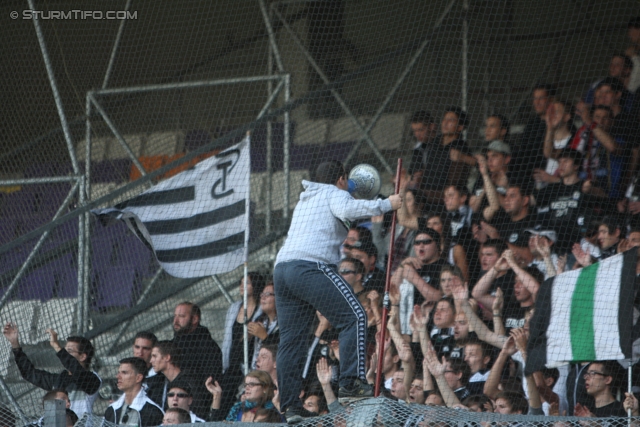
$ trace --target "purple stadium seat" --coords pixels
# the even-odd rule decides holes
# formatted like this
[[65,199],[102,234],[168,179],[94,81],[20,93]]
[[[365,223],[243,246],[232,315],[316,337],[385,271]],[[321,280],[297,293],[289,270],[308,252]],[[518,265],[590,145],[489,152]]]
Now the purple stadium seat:
[[112,267],[96,274],[94,292],[95,308],[100,310],[117,307],[131,307],[135,302],[136,295],[139,295],[139,282],[136,278],[135,269],[130,267]]
[[16,295],[19,299],[28,300],[38,299],[44,301],[54,298],[68,298],[77,296],[77,265],[75,261],[76,254],[67,253],[67,254],[48,263],[32,271],[22,278],[18,286]]
[[129,179],[131,168],[131,161],[128,159],[112,159],[93,163],[91,166],[91,181],[97,183],[120,182],[128,181]]
[[[255,129],[254,130],[251,137],[251,168],[252,172],[262,172],[266,171],[266,157],[267,133],[266,124]],[[282,170],[283,166],[284,140],[284,123],[273,123],[272,126],[272,164],[273,170]],[[291,121],[290,126],[290,141],[294,141],[295,123]]]
[[32,165],[25,169],[25,174],[24,172],[25,177],[45,177],[56,176],[58,173],[58,169],[54,163],[38,163]]
[[77,264],[75,261],[76,257],[69,254],[62,258],[55,261],[57,265],[56,275],[57,297],[62,298],[70,298],[77,297]]
[[34,213],[41,216],[52,218],[58,210],[71,189],[71,184],[65,183],[53,183],[51,184],[47,184],[35,185],[26,187],[27,191],[33,193],[35,198],[34,207]]
[[2,218],[0,221],[0,246],[12,241],[16,236],[17,219],[7,218]]
[[37,163],[29,166],[25,169],[24,176],[25,178],[42,177],[47,177],[68,175],[73,171],[72,167],[70,163]]
[[124,261],[124,264],[135,267],[136,271],[141,277],[146,278],[152,276],[155,272],[155,264],[153,261],[153,254],[151,250],[131,232],[127,230],[123,235],[122,234],[117,242],[118,246],[116,250],[119,252],[119,258]]
[[0,217],[22,218],[26,215],[32,215],[36,210],[36,199],[34,193],[25,190],[21,190],[4,196],[2,206],[0,209]]
[[72,220],[64,223],[58,226],[51,230],[51,234],[50,239],[58,244],[61,244],[70,240],[77,238],[79,230],[79,225],[77,220]]
[[185,136],[184,149],[188,152],[193,151],[211,142],[212,140],[210,135],[207,131],[203,130],[192,130],[187,132]]
[[18,286],[16,294],[19,299],[28,300],[38,299],[44,301],[51,299],[53,296],[54,287],[56,286],[56,269],[54,263],[50,263],[29,273],[24,277],[21,280]]
[[112,261],[112,256],[114,241],[110,236],[97,236],[99,237],[92,236],[91,241],[91,262],[93,271],[99,272],[110,268],[113,266]]
[[346,142],[342,142],[334,143],[323,146],[323,151],[321,154],[321,159],[332,160],[338,160],[344,162],[344,161],[356,142],[354,141],[348,141]]
[[[51,218],[43,216],[37,215],[32,215],[30,216],[26,216],[20,219],[19,222],[18,229],[19,235],[22,235],[32,231],[44,225],[49,222]],[[34,240],[34,243],[38,240]]]

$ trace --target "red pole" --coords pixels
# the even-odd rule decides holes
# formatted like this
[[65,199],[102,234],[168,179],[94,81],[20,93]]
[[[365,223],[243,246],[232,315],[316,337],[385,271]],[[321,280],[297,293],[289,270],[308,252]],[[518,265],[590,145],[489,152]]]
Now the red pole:
[[[393,211],[389,243],[388,258],[386,272],[385,290],[381,324],[381,334],[375,383],[374,396],[378,397],[380,393],[380,387],[382,375],[382,369],[385,349],[384,345],[386,337],[386,329],[389,306],[389,294],[391,274],[391,268],[393,260],[397,211]],[[400,190],[400,185],[402,165],[402,159],[398,157],[395,186],[395,194],[398,194]]]

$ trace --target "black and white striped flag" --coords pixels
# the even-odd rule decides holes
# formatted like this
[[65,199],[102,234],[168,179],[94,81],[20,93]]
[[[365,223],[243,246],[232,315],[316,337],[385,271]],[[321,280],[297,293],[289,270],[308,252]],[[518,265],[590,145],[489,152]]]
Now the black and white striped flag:
[[185,278],[199,277],[228,272],[246,261],[249,228],[248,206],[250,198],[250,143],[248,135],[243,141],[214,156],[200,162],[190,169],[160,183],[136,197],[110,208],[92,211],[98,215],[107,215],[126,221],[127,225],[140,237],[146,239],[153,249],[156,257],[164,269],[173,276]]

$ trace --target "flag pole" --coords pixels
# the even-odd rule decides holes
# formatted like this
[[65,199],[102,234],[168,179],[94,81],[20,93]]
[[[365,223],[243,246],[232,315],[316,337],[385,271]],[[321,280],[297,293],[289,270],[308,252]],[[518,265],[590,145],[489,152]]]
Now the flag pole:
[[[629,365],[627,368],[627,392],[629,392],[629,394],[633,394],[632,388],[633,388],[631,377],[633,374],[633,360],[629,359]],[[629,418],[629,427],[631,427],[631,420],[633,409],[629,408],[628,410],[627,408],[627,415]]]
[[[248,282],[248,258],[249,236],[249,218],[250,196],[250,166],[247,172],[247,186],[245,204],[245,223],[244,246],[244,251],[243,292],[243,308],[244,312],[243,335],[244,370],[244,375],[247,375],[250,371],[249,366],[248,323],[249,319],[247,317],[248,313],[247,309],[248,301],[247,280]],[[250,131],[247,131],[246,136],[247,142],[247,146],[245,149],[250,150]]]
[[[628,393],[632,394],[632,361],[630,358],[628,368],[628,379],[627,383],[628,389]],[[628,418],[632,418],[632,408],[628,408],[627,412],[628,414]],[[629,419],[629,425],[631,425],[631,421]]]
[[[391,272],[391,268],[393,259],[397,213],[395,209],[392,214],[392,219],[390,232],[389,246],[386,273],[385,290],[383,302],[383,307],[381,323],[381,332],[379,348],[375,383],[374,396],[378,397],[380,393],[380,388],[384,355],[385,350],[384,345],[386,337],[386,329],[390,300],[389,295]],[[398,194],[400,190],[400,184],[402,165],[402,159],[398,157],[395,186],[395,194]]]

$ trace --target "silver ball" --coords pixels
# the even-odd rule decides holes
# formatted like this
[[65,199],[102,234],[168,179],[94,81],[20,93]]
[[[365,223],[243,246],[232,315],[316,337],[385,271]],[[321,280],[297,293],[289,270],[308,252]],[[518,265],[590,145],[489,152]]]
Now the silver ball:
[[351,169],[348,178],[352,183],[355,188],[351,192],[354,198],[361,199],[371,200],[378,196],[381,186],[381,180],[378,171],[372,166],[368,164],[360,164]]

